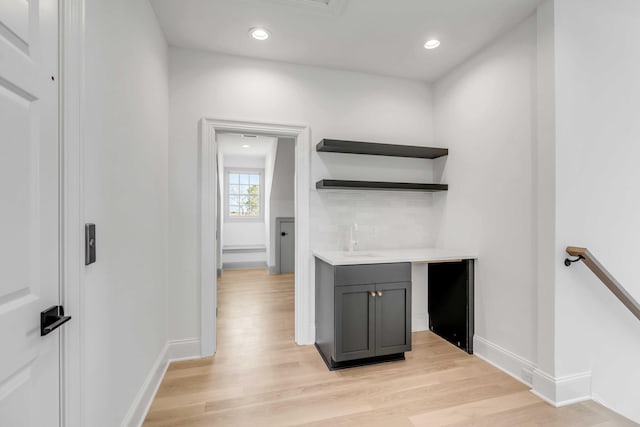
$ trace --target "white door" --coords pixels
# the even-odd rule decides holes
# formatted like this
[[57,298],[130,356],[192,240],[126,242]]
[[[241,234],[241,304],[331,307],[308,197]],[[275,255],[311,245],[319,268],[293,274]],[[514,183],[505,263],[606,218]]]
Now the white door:
[[40,311],[59,303],[59,182],[58,112],[58,0],[0,0],[0,426],[58,426],[60,422],[60,382],[59,377],[60,329],[41,337],[40,324]]

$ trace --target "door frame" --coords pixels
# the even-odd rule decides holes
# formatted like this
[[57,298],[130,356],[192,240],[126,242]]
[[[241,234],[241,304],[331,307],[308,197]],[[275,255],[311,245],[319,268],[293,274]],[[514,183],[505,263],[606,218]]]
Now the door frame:
[[275,220],[275,235],[274,233],[275,241],[275,263],[273,271],[270,272],[273,274],[281,274],[282,269],[281,266],[281,257],[280,253],[281,247],[281,241],[280,237],[282,223],[290,222],[294,223],[295,228],[295,217],[276,217]]
[[216,171],[217,153],[216,133],[224,132],[241,133],[250,133],[271,136],[293,137],[296,141],[295,152],[295,231],[296,235],[295,282],[295,340],[298,345],[309,344],[314,342],[313,321],[313,293],[309,268],[311,256],[309,222],[310,218],[311,160],[311,132],[309,126],[305,125],[202,117],[200,121],[199,132],[200,145],[199,158],[199,189],[200,201],[199,240],[201,319],[201,333],[200,340],[202,357],[213,355],[216,351],[217,267],[216,251],[217,179]]
[[60,396],[61,404],[61,425],[68,427],[85,427],[84,394],[84,295],[82,291],[82,280],[84,268],[83,193],[83,139],[84,67],[85,0],[59,0],[59,110],[60,190],[60,245],[61,267],[60,301],[65,307],[65,311],[74,317],[61,330]]

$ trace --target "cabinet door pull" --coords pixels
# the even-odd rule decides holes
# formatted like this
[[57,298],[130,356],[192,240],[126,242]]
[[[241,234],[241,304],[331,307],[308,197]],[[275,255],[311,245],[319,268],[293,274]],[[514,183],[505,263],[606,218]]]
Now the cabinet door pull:
[[375,297],[376,295],[375,291],[371,291],[370,294],[372,297]]
[[381,291],[377,291],[377,296],[380,297],[383,295]]

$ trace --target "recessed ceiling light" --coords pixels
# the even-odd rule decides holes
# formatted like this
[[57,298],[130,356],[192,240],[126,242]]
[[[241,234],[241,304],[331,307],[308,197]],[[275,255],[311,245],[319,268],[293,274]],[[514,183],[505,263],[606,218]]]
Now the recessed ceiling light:
[[432,40],[428,40],[424,45],[425,48],[428,49],[434,49],[438,47],[440,45],[440,41],[436,39],[430,39]]
[[242,145],[242,148],[246,148],[244,149],[250,148],[250,145],[244,144],[246,145]]
[[250,36],[257,40],[258,40],[262,41],[267,39],[270,37],[270,33],[267,29],[258,27],[254,27],[249,30]]

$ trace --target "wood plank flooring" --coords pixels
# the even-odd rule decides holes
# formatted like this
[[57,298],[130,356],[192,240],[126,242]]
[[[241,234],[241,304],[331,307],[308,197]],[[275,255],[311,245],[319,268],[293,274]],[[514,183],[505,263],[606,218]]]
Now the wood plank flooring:
[[527,387],[476,357],[466,354],[430,332],[413,333],[413,351],[407,353],[404,361],[330,372],[313,346],[298,346],[294,343],[293,294],[293,275],[270,275],[262,270],[225,271],[219,286],[218,351],[213,358],[171,363],[143,426],[391,426],[395,427],[474,426],[629,426],[636,425],[592,401],[557,409],[545,403],[529,392]]

